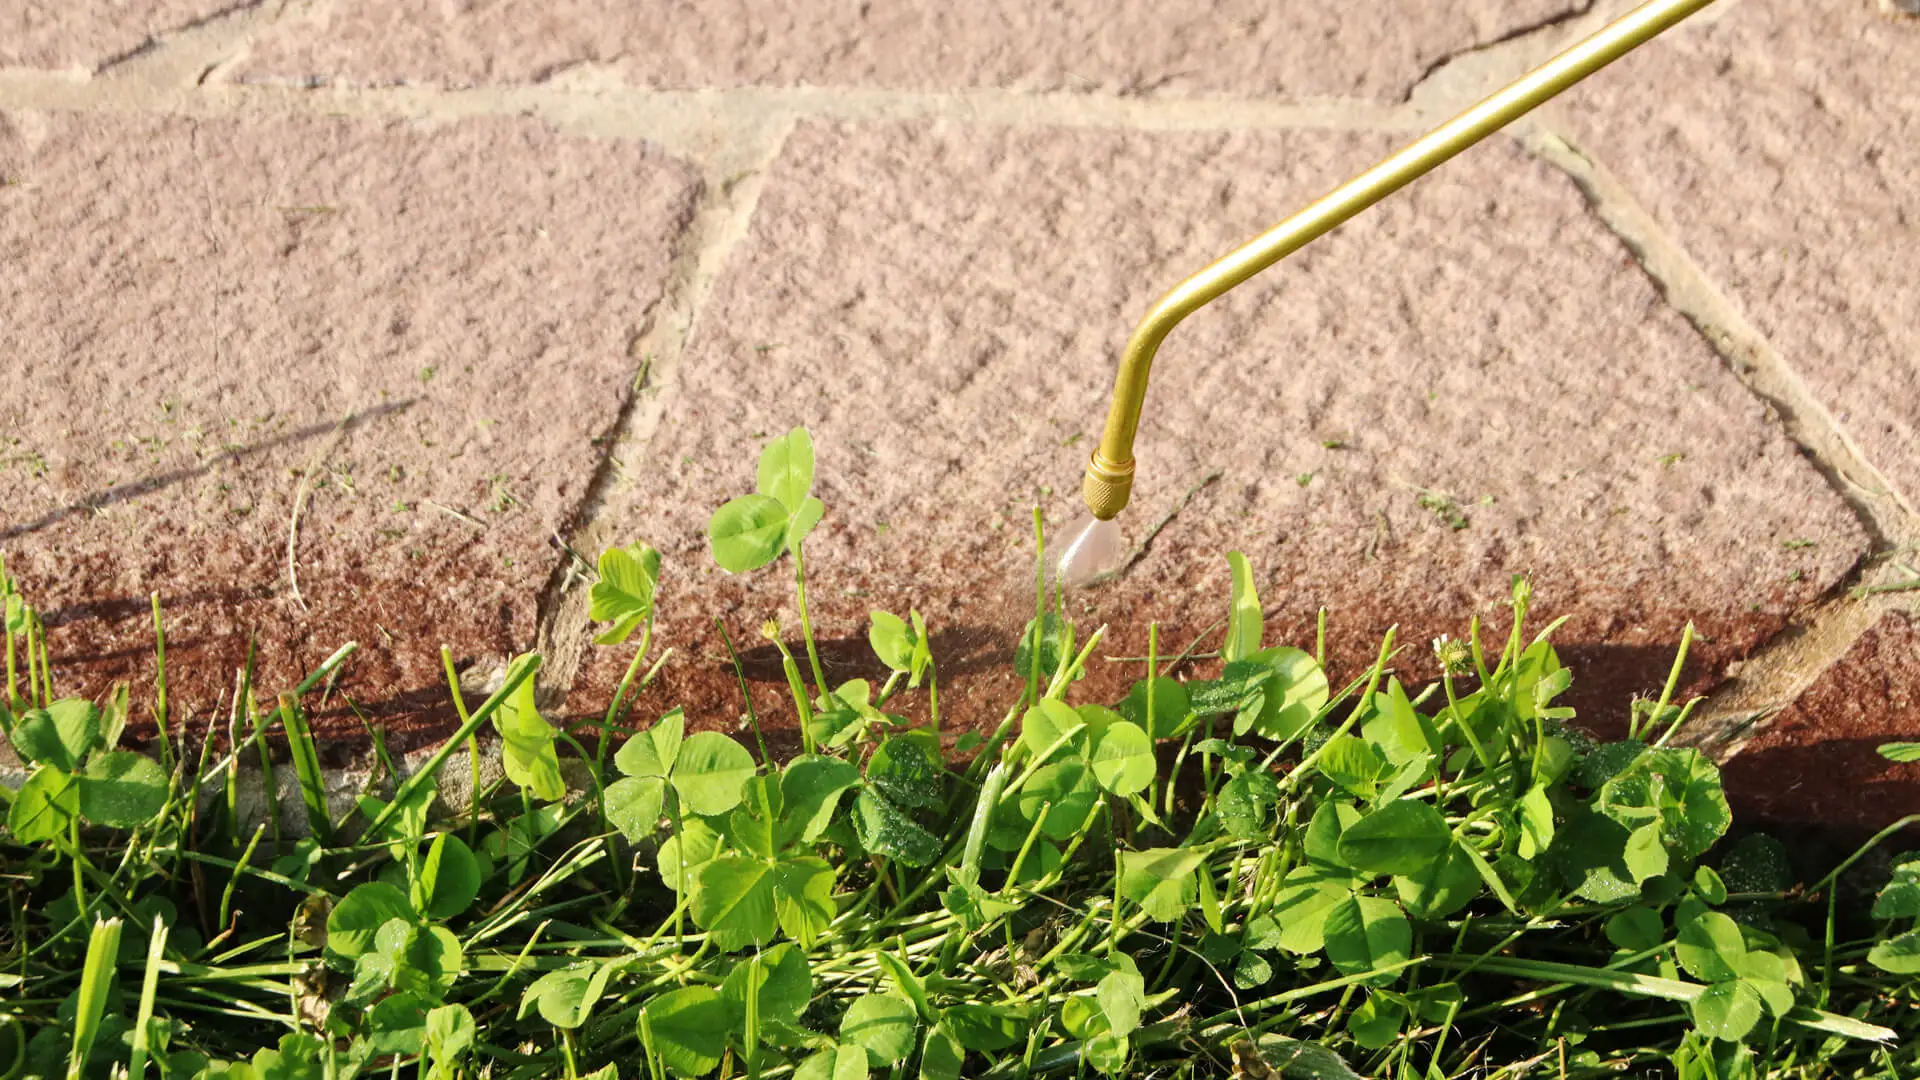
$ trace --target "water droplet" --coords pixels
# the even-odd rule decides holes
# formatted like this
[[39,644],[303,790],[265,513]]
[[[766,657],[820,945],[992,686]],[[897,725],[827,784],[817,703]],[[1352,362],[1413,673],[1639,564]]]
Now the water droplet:
[[1118,568],[1125,553],[1125,547],[1120,527],[1114,520],[1102,520],[1086,515],[1070,527],[1063,536],[1055,565],[1055,575],[1059,582],[1072,588],[1083,585],[1096,576]]

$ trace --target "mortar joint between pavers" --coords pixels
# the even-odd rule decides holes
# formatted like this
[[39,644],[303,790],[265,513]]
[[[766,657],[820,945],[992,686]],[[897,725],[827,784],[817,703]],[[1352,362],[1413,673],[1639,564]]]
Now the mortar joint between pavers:
[[1878,597],[1854,599],[1842,584],[1835,593],[1809,607],[1794,623],[1760,646],[1704,697],[1698,714],[1681,738],[1721,761],[1737,755],[1751,739],[1764,732],[1772,717],[1787,707],[1817,681],[1824,672],[1843,659],[1885,613],[1898,607]]
[[[1904,499],[1889,485],[1769,341],[1703,272],[1696,261],[1595,157],[1577,144],[1549,109],[1533,119],[1520,138],[1530,151],[1568,176],[1585,197],[1596,219],[1627,247],[1666,303],[1689,321],[1727,363],[1743,386],[1767,407],[1784,435],[1802,452],[1859,521],[1872,546],[1826,597],[1795,616],[1790,625],[1743,660],[1737,674],[1707,694],[1702,714],[1692,725],[1695,740],[1718,757],[1731,756],[1765,728],[1767,717],[1786,707],[1830,666],[1840,661],[1885,611],[1908,607],[1914,599],[1903,593],[1856,594],[1869,573],[1915,539],[1915,521]],[[1880,486],[1878,492],[1861,487],[1852,477],[1861,474]]]
[[455,120],[478,116],[518,117],[532,112],[564,128],[600,135],[646,139],[684,156],[697,156],[715,129],[761,126],[771,117],[875,122],[935,120],[980,127],[1021,128],[1071,127],[1139,131],[1242,132],[1260,130],[1349,130],[1416,135],[1432,124],[1427,107],[1359,98],[1306,99],[1137,97],[1122,94],[1036,93],[982,89],[929,92],[856,88],[733,88],[721,90],[571,89],[546,83],[468,88],[401,86],[371,88],[232,82],[223,76],[245,56],[244,51],[214,54],[165,40],[131,67],[102,69],[98,77],[76,80],[70,74],[19,68],[0,70],[0,107],[70,112],[127,112],[204,117],[273,117],[291,112],[404,120]]
[[1743,387],[1768,408],[1785,436],[1807,457],[1868,533],[1874,552],[1886,552],[1920,538],[1920,518],[1909,499],[1866,456],[1844,427],[1807,387],[1794,366],[1703,271],[1697,261],[1593,154],[1581,147],[1551,110],[1534,117],[1521,141],[1532,153],[1568,176],[1588,202],[1597,220],[1630,251],[1665,303],[1686,318],[1724,360]]
[[[791,119],[744,127],[734,132],[735,142],[704,164],[701,184],[679,236],[677,250],[660,298],[649,310],[628,348],[637,365],[635,381],[602,443],[601,456],[571,516],[573,523],[561,545],[586,557],[611,540],[616,523],[605,518],[610,492],[624,469],[641,460],[677,387],[678,372],[711,290],[732,250],[748,233],[766,173],[778,155],[792,127]],[[573,582],[571,551],[563,551],[537,601],[536,648],[546,657],[543,672],[550,688],[563,694],[580,672],[593,631],[588,621],[590,593]]]

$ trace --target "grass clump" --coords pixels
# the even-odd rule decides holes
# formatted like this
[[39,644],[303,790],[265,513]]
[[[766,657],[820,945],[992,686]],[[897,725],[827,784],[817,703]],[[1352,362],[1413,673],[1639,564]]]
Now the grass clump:
[[[8,673],[0,727],[29,770],[6,808],[7,927],[0,943],[0,1066],[6,1076],[242,1078],[481,1077],[1023,1078],[1040,1076],[1400,1078],[1666,1076],[1700,1079],[1914,1076],[1920,1066],[1909,1043],[1920,965],[1920,862],[1900,863],[1869,902],[1841,908],[1836,886],[1852,859],[1815,883],[1795,883],[1780,844],[1753,834],[1728,843],[1730,815],[1714,764],[1672,740],[1690,711],[1665,694],[1633,705],[1627,738],[1596,745],[1557,701],[1572,682],[1544,631],[1528,636],[1529,587],[1515,581],[1505,636],[1437,640],[1438,681],[1407,686],[1391,632],[1366,672],[1336,687],[1314,652],[1268,642],[1250,565],[1235,553],[1220,667],[1207,678],[1173,679],[1152,634],[1142,675],[1117,703],[1074,700],[1102,630],[1084,636],[1044,590],[1014,659],[1023,687],[987,737],[940,738],[938,664],[920,614],[873,613],[869,642],[890,674],[882,685],[824,679],[805,600],[804,539],[822,517],[810,438],[798,429],[766,448],[755,493],[725,503],[708,527],[714,559],[739,574],[791,557],[805,662],[774,628],[803,753],[775,762],[748,701],[757,753],[666,708],[631,730],[624,719],[667,657],[651,655],[661,558],[642,544],[606,551],[591,597],[603,647],[635,647],[591,755],[541,713],[534,691],[540,657],[517,657],[499,688],[472,712],[453,686],[463,725],[418,772],[362,794],[344,816],[330,812],[301,701],[350,658],[349,646],[263,711],[243,674],[221,757],[174,738],[194,721],[173,701],[157,760],[117,747],[131,707],[124,688],[102,704],[54,696],[39,620],[4,576]],[[235,774],[270,732],[290,739],[307,836],[239,820]],[[437,772],[489,727],[508,779],[436,813]],[[906,695],[925,694],[931,724],[917,728],[900,715]],[[587,784],[569,789],[561,746],[575,748]]]

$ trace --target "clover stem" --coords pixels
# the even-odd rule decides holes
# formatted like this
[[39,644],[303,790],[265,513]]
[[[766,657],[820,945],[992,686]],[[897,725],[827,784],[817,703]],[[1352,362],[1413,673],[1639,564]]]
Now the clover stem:
[[992,734],[980,748],[963,779],[965,783],[970,784],[977,782],[979,773],[988,763],[1007,740],[1026,700],[1026,692],[1023,688],[1021,698],[1010,708]]
[[675,846],[676,857],[675,876],[677,897],[683,901],[676,904],[672,915],[677,953],[684,953],[683,915],[687,906],[685,900],[692,896],[692,886],[686,879],[685,848],[686,841],[683,826],[683,816],[678,793],[669,788],[667,793],[671,802],[674,837],[678,842]]
[[1176,801],[1178,779],[1180,772],[1190,753],[1194,740],[1194,730],[1190,729],[1183,735],[1180,749],[1176,752],[1172,766],[1168,773],[1164,795],[1163,812],[1170,819],[1173,815]]
[[45,626],[38,612],[32,614],[32,623],[36,632],[40,652],[39,661],[42,690],[42,708],[50,708],[54,699],[54,691],[49,650]]
[[1484,650],[1480,630],[1480,620],[1478,614],[1470,618],[1468,641],[1470,654],[1481,686],[1489,688],[1490,694],[1493,678],[1485,665]]
[[876,708],[883,707],[896,691],[901,679],[906,673],[902,671],[896,670],[890,673],[886,681],[881,688],[874,702]]
[[928,686],[930,719],[934,732],[938,735],[941,730],[939,707],[937,666],[930,657],[928,663],[928,671],[929,679]]
[[[477,832],[479,819],[478,804],[480,789],[480,775],[477,733],[469,733],[467,740],[470,767],[469,846],[478,846]],[[464,727],[468,726],[469,716],[454,667],[450,647],[443,644],[441,650],[443,666],[456,710]]]
[[36,647],[35,628],[36,620],[31,607],[24,606],[23,631],[24,644],[27,661],[27,699],[30,703],[37,697],[40,701],[40,705],[43,709],[48,703],[47,696],[41,691],[39,682],[38,651]]
[[1323,605],[1318,611],[1316,619],[1316,636],[1315,659],[1316,665],[1324,669],[1326,661],[1327,635],[1328,625],[1328,610]]
[[155,681],[156,693],[153,711],[163,767],[170,769],[172,764],[172,746],[167,724],[168,714],[168,704],[166,678],[166,645],[159,591],[155,590],[150,595],[151,609],[156,649],[156,674]]
[[793,548],[795,571],[797,605],[804,641],[816,687],[819,693],[824,694],[829,691],[818,654],[807,606],[804,563],[800,546],[796,544]]
[[[12,581],[6,574],[4,556],[0,556],[0,633],[5,635],[6,665],[6,687],[5,698],[0,700],[0,704],[6,704],[10,713],[18,699],[17,686],[17,667],[14,636],[10,621],[6,619],[7,600],[13,595]],[[10,729],[6,734],[11,735]]]
[[[6,703],[10,710],[16,706],[20,699],[18,695],[18,679],[15,637],[11,627],[0,627],[0,633],[4,633],[6,641]],[[11,735],[10,729],[7,734]]]
[[73,897],[77,910],[84,912],[87,906],[84,884],[83,855],[79,843],[79,820],[77,816],[69,816],[67,841],[71,852],[71,865],[73,876]]
[[1036,506],[1033,511],[1036,548],[1036,613],[1032,632],[1031,661],[1026,700],[1028,705],[1037,705],[1040,691],[1040,679],[1042,644],[1045,632],[1044,618],[1046,611],[1046,575],[1044,527],[1042,511]]
[[798,665],[787,646],[775,636],[771,641],[782,657],[782,671],[793,699],[799,721],[803,750],[808,755],[815,754],[816,748],[812,728],[813,716]]
[[1465,714],[1461,712],[1452,681],[1451,673],[1443,665],[1441,674],[1443,688],[1448,701],[1451,715],[1471,746],[1476,757],[1489,774],[1494,768],[1492,762]]
[[728,651],[747,713],[748,718],[753,730],[762,762],[771,762],[769,750],[745,679],[743,667],[723,622],[716,617],[715,624]]
[[[651,634],[653,629],[653,617],[650,609],[643,628],[641,641],[620,683],[603,719],[595,760],[596,775],[604,778],[607,749],[612,737],[613,729],[630,688],[650,647]],[[606,822],[602,808],[602,824],[604,829]]]
[[[1649,734],[1654,726],[1660,723],[1672,701],[1681,677],[1695,633],[1693,622],[1689,620],[1685,626],[1677,652],[1661,695],[1649,719],[1647,727]],[[1670,728],[1666,735],[1670,737],[1674,729]]]

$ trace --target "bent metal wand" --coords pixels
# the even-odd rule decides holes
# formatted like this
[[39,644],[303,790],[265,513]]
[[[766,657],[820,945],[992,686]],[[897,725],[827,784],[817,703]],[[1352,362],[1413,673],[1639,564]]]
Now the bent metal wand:
[[[1133,446],[1153,358],[1166,335],[1188,315],[1371,206],[1712,2],[1708,0],[1651,0],[1336,189],[1293,216],[1184,281],[1158,301],[1133,332],[1121,360],[1103,436],[1086,469],[1082,496],[1096,523],[1110,521],[1128,504],[1134,472]],[[1063,577],[1083,578],[1096,568],[1068,566],[1063,560]],[[1084,548],[1104,545],[1070,542],[1068,558]],[[1106,543],[1117,546],[1117,535]]]

